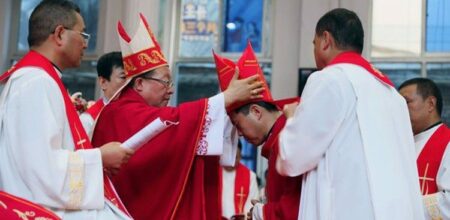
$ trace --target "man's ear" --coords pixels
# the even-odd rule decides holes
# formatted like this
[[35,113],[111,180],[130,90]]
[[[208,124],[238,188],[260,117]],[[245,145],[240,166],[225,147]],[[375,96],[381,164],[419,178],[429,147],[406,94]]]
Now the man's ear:
[[58,25],[55,29],[51,36],[58,46],[61,46],[63,43],[63,35],[65,31],[66,31],[62,25]]
[[437,101],[436,97],[432,96],[429,96],[426,100],[428,111],[428,112],[432,112],[436,110],[437,111],[436,109],[437,105]]
[[320,36],[321,45],[320,45],[322,50],[325,51],[329,49],[332,45],[334,43],[334,39],[331,34],[327,31],[324,31],[322,34],[321,38]]
[[144,79],[139,77],[137,77],[134,82],[133,88],[138,92],[141,92],[143,89],[143,83]]
[[250,107],[250,113],[256,117],[256,119],[260,120],[262,117],[262,111],[260,106],[255,104],[252,104]]
[[100,76],[99,75],[98,79],[97,79],[101,89],[103,90],[101,91],[105,91],[107,86],[106,83],[107,85],[107,81],[104,77]]

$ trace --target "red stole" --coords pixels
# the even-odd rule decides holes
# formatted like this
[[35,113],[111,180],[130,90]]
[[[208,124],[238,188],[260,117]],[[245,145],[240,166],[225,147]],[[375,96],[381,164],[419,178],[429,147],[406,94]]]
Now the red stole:
[[268,159],[268,175],[265,189],[266,189],[267,202],[263,208],[264,220],[297,220],[299,211],[302,176],[293,177],[281,176],[276,170],[276,162],[279,151],[279,134],[285,125],[286,123],[286,117],[282,114],[274,124],[271,132],[262,149],[262,155]]
[[250,170],[246,167],[243,165],[239,163],[236,168],[235,177],[234,194],[234,198],[235,214],[247,214],[245,213],[244,212],[244,207],[246,202],[249,195],[250,181]]
[[207,99],[182,104],[178,107],[157,107],[149,106],[137,92],[130,88],[125,88],[121,93],[118,99],[111,101],[101,112],[94,131],[93,140],[94,147],[112,141],[122,142],[130,137],[146,125],[158,117],[163,120],[178,121],[178,125],[170,127],[148,142],[133,155],[127,164],[124,164],[118,174],[112,179],[117,190],[127,208],[135,220],[160,219],[188,219],[205,220],[221,218],[221,211],[219,184],[219,157],[212,157],[196,156],[196,148],[202,140],[203,130],[208,129],[208,122],[205,118],[207,113]]
[[41,206],[24,199],[17,197],[2,191],[0,191],[0,216],[4,219],[15,220],[28,219],[27,217],[35,219],[42,218],[40,219],[55,220],[61,220],[58,216],[52,212]]
[[[92,149],[92,146],[86,133],[82,125],[78,115],[72,102],[64,86],[60,77],[56,71],[55,68],[49,60],[40,54],[32,50],[26,54],[20,61],[4,74],[0,77],[0,81],[8,78],[18,69],[22,67],[32,67],[30,66],[41,68],[47,72],[55,81],[60,89],[62,95],[64,100],[65,108],[67,117],[69,124],[70,129],[73,139],[76,150],[85,149]],[[108,177],[104,174],[104,184],[105,198],[107,199],[125,213],[128,214],[127,210],[126,210],[124,205],[121,203],[120,199],[116,194],[113,186]]]
[[343,52],[339,54],[328,64],[328,66],[336,64],[345,63],[353,64],[362,67],[366,70],[377,79],[382,82],[390,86],[394,87],[394,85],[390,79],[385,75],[375,68],[366,60],[359,54],[355,52]]
[[438,192],[438,188],[436,182],[436,178],[443,156],[447,146],[450,140],[450,129],[443,123],[433,134],[427,142],[421,152],[417,160],[417,164],[418,168],[421,191],[423,195],[432,194]]
[[93,105],[88,109],[85,111],[92,117],[94,121],[96,120],[100,112],[103,108],[105,105],[103,99],[104,98],[99,98],[101,99],[97,100],[95,104]]

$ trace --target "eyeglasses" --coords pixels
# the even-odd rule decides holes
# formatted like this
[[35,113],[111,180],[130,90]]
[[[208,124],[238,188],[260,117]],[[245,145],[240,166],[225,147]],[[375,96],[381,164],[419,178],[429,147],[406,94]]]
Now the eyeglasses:
[[150,80],[153,80],[158,82],[162,84],[167,88],[171,88],[173,87],[173,83],[172,80],[167,80],[169,81],[164,80],[151,77],[143,76],[142,77],[142,78]]
[[66,27],[64,27],[64,29],[76,32],[80,34],[83,38],[85,42],[86,45],[88,45],[91,35],[84,32],[77,31]]

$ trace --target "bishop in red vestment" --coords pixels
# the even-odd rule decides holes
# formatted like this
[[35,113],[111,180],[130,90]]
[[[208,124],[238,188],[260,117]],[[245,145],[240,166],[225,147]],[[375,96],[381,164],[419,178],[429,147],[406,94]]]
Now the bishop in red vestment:
[[168,128],[140,148],[130,160],[113,178],[114,184],[125,205],[135,219],[194,219],[198,220],[220,219],[219,164],[219,156],[214,156],[205,157],[204,155],[213,155],[213,148],[222,147],[227,135],[224,131],[226,114],[224,108],[237,101],[260,97],[260,93],[263,89],[255,76],[242,80],[234,80],[234,88],[208,99],[203,99],[182,104],[177,107],[167,107],[168,101],[173,92],[170,70],[158,44],[150,29],[145,18],[141,14],[139,26],[133,39],[129,37],[119,21],[118,28],[127,83],[105,108],[100,114],[93,135],[93,145],[98,146],[111,140],[123,142],[155,119],[159,118],[163,121],[169,121],[175,124]]

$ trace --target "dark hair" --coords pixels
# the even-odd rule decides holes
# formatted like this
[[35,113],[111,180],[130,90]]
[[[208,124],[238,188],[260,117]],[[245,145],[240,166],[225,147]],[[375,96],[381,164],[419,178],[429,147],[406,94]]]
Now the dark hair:
[[152,77],[155,72],[156,69],[154,69],[149,71],[148,71],[132,78],[130,82],[131,83],[128,83],[127,87],[133,88],[136,80],[138,78]]
[[99,58],[97,65],[97,73],[99,77],[101,76],[109,81],[113,70],[115,68],[123,68],[123,65],[122,56],[121,52],[111,52],[103,55]]
[[332,10],[328,12],[320,18],[316,26],[316,30],[315,31],[317,36],[322,36],[323,32],[326,31],[330,33],[333,37],[338,48],[345,50],[352,50],[360,54],[362,53],[364,41],[364,31],[361,22],[356,13],[347,9],[342,8],[338,8]]
[[30,17],[29,22],[29,26],[28,43],[30,47],[34,46],[38,46],[46,40],[50,34],[52,34],[57,26],[61,25],[67,28],[73,28],[76,23],[76,13],[80,13],[80,8],[74,3],[70,1],[62,0],[43,0],[33,11]]
[[254,104],[259,106],[265,109],[270,112],[276,112],[280,110],[273,104],[263,101],[259,101],[257,102],[253,102],[243,105],[233,111],[236,113],[241,113],[245,115],[248,115],[250,110],[250,106]]
[[436,107],[439,115],[440,117],[442,112],[443,106],[443,102],[441,93],[439,89],[435,83],[431,80],[427,78],[414,78],[408,80],[404,82],[399,86],[398,90],[400,90],[404,87],[411,85],[417,85],[417,94],[421,95],[421,96],[424,100],[430,96],[434,96],[436,99]]

